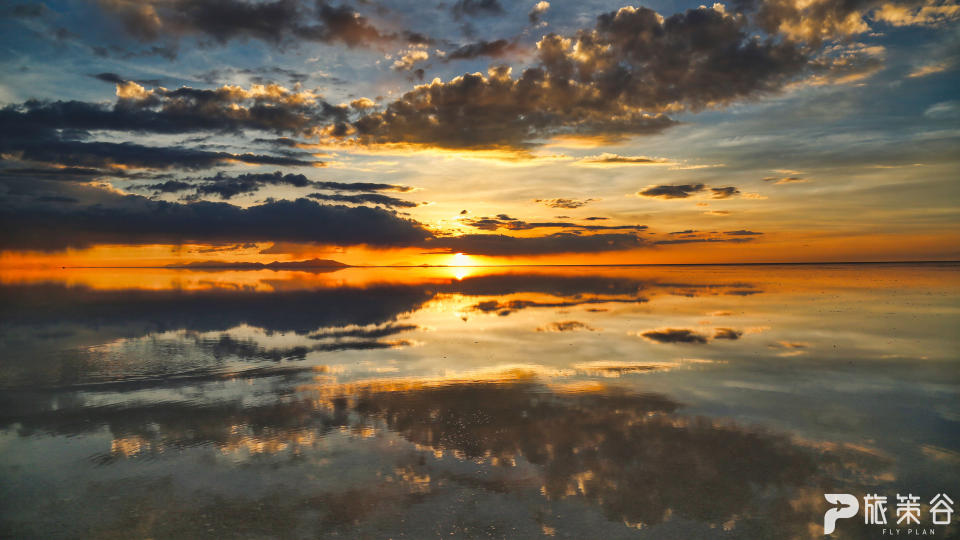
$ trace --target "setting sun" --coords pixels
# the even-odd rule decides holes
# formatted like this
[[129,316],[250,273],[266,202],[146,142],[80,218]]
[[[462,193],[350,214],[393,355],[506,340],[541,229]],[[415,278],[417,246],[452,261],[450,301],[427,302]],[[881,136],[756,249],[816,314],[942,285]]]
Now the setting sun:
[[470,266],[475,264],[473,258],[463,253],[456,253],[451,256],[449,264],[451,266]]

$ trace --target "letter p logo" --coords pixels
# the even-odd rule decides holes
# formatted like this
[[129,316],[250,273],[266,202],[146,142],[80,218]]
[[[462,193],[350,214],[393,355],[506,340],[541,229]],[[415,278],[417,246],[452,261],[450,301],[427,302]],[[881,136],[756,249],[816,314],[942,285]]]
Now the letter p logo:
[[825,499],[831,504],[838,505],[843,505],[839,508],[832,508],[827,511],[824,516],[824,534],[828,535],[833,533],[835,529],[835,524],[837,519],[849,518],[857,515],[859,508],[859,503],[858,498],[853,495],[847,494],[834,494],[824,494]]

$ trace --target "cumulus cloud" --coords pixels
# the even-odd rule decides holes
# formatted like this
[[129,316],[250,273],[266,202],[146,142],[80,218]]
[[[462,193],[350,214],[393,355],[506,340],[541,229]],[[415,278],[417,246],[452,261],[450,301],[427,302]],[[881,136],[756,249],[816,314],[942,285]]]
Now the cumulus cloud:
[[[548,34],[537,43],[535,64],[515,74],[505,66],[418,86],[384,107],[328,128],[326,133],[340,142],[364,145],[400,145],[477,150],[503,149],[520,155],[552,138],[574,136],[608,142],[662,131],[676,124],[671,115],[725,106],[778,92],[792,84],[840,84],[858,81],[878,71],[883,66],[883,48],[850,42],[850,36],[868,31],[871,20],[897,24],[931,24],[955,17],[953,6],[930,1],[921,8],[916,0],[885,2],[881,0],[818,0],[800,3],[793,0],[738,0],[729,13],[724,5],[702,6],[666,17],[644,7],[626,7],[598,16],[595,26],[567,34]],[[453,6],[456,14],[493,14],[502,9],[497,2],[461,0]],[[467,45],[453,56],[499,55],[508,44],[504,40]],[[541,1],[530,15],[534,21],[549,5]],[[903,10],[911,15],[893,16]]]
[[808,64],[805,54],[793,43],[755,37],[744,21],[712,8],[699,8],[664,18],[650,9],[628,8],[599,16],[596,26],[569,37],[553,34],[543,37],[537,45],[537,64],[514,77],[508,67],[493,67],[488,74],[466,74],[447,82],[437,80],[406,93],[383,110],[370,113],[352,122],[351,129],[339,133],[361,144],[409,144],[447,148],[523,150],[545,139],[570,133],[609,139],[659,132],[676,123],[666,114],[686,110],[695,111],[774,91],[798,76]]
[[425,61],[429,59],[429,54],[425,49],[417,47],[412,47],[401,52],[399,57],[393,62],[392,69],[400,71],[409,71],[413,69],[416,64]]
[[545,0],[541,0],[535,4],[528,14],[528,19],[531,24],[535,24],[539,22],[542,16],[548,11],[551,6],[549,2]]
[[687,198],[696,193],[704,191],[706,187],[704,184],[684,184],[682,185],[660,185],[648,187],[644,190],[637,193],[637,195],[647,197],[669,199]]

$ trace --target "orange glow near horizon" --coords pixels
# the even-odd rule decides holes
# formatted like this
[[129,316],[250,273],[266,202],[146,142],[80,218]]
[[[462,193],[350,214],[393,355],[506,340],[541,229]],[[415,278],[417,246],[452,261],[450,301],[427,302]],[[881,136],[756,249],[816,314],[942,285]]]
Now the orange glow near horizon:
[[455,266],[459,267],[529,265],[706,264],[827,262],[886,262],[960,259],[960,233],[943,232],[938,234],[877,234],[825,236],[821,234],[770,235],[748,244],[710,243],[652,246],[632,251],[538,255],[490,256],[471,254],[466,252],[446,253],[427,252],[419,247],[380,249],[364,246],[345,247],[263,242],[225,246],[203,244],[103,245],[57,252],[33,252],[11,251],[0,252],[0,269],[58,268],[65,267],[160,267],[210,261],[270,263],[319,259],[332,260],[353,266]]

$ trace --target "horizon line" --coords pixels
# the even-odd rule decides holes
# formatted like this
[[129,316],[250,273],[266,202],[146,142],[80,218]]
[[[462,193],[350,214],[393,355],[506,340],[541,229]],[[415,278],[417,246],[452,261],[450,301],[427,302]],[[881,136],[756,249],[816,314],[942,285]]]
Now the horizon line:
[[[230,269],[243,264],[262,264],[265,270],[283,271],[282,270],[292,271],[315,268],[334,269],[357,268],[501,268],[524,267],[635,267],[658,266],[803,266],[824,265],[931,264],[960,264],[960,260],[906,260],[904,261],[840,261],[836,262],[822,261],[796,262],[755,262],[733,263],[623,263],[601,264],[516,264],[481,265],[357,265],[347,264],[323,266],[304,266],[292,268],[270,268],[267,263],[226,263],[220,266],[200,266],[180,265],[110,266],[61,266],[61,269],[157,269],[180,270],[203,270]],[[287,261],[294,264],[299,261]]]

